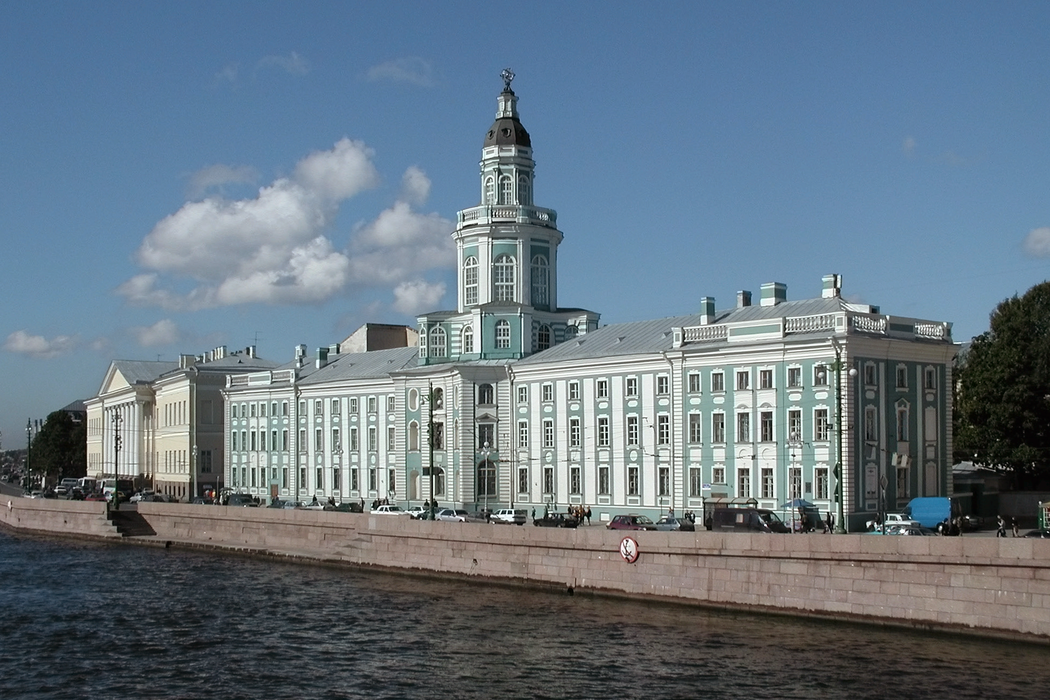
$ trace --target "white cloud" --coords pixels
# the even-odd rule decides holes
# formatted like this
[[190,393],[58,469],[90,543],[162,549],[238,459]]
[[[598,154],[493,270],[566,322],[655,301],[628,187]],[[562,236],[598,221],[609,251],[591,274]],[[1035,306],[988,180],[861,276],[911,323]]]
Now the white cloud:
[[[312,153],[298,162],[291,177],[279,178],[250,199],[230,200],[217,195],[187,204],[158,223],[145,238],[135,257],[145,270],[120,285],[116,292],[134,304],[177,310],[187,310],[253,303],[295,304],[324,302],[351,286],[394,287],[403,282],[418,279],[424,271],[454,265],[454,248],[450,235],[454,224],[438,215],[414,212],[409,202],[423,203],[431,187],[427,176],[417,167],[408,168],[402,180],[402,198],[372,221],[358,226],[348,250],[338,250],[325,234],[343,202],[378,183],[378,175],[372,163],[372,151],[359,142],[343,139],[328,150]],[[205,181],[214,182],[248,172],[242,168],[209,167]]]
[[214,77],[216,83],[220,82],[233,84],[237,82],[239,67],[235,62],[224,66]]
[[309,72],[310,68],[309,62],[297,53],[293,51],[286,56],[278,55],[267,56],[261,59],[258,63],[258,68],[265,68],[274,67],[287,73],[294,75],[303,75]]
[[1023,242],[1023,248],[1025,253],[1036,258],[1045,258],[1050,257],[1050,227],[1040,227],[1032,230],[1028,233]]
[[76,344],[76,338],[71,336],[56,336],[50,340],[38,335],[30,335],[23,330],[19,330],[10,334],[3,345],[3,349],[16,354],[21,354],[37,358],[49,358],[69,353],[73,350]]
[[903,141],[902,146],[902,150],[904,154],[908,157],[912,157],[914,154],[916,146],[916,141],[912,136],[907,136]]
[[147,327],[135,327],[130,330],[136,338],[139,344],[144,347],[152,347],[170,345],[178,341],[181,335],[178,328],[174,322],[169,319],[163,319],[152,325]]
[[407,83],[425,87],[432,87],[437,83],[432,65],[427,61],[418,57],[404,57],[396,59],[371,67],[368,71],[367,76],[370,81],[386,81]]
[[232,166],[217,164],[201,169],[189,177],[187,196],[191,199],[196,199],[205,194],[208,190],[215,189],[221,192],[225,184],[250,184],[256,182],[258,178],[258,174],[255,169],[248,166]]
[[415,315],[436,309],[446,291],[446,285],[442,283],[428,283],[424,280],[405,281],[397,285],[394,290],[395,301],[393,306],[396,310],[409,315]]

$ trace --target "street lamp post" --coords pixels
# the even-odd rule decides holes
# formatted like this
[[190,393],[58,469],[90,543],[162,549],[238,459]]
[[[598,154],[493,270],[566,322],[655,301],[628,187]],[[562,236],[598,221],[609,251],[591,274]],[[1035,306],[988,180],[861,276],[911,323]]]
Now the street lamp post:
[[489,482],[490,474],[489,457],[491,453],[490,445],[487,441],[483,443],[483,447],[481,451],[484,476],[483,480],[484,488],[483,501],[484,499],[484,511],[487,512],[488,508]]
[[431,381],[428,385],[427,405],[428,403],[428,439],[430,490],[430,507],[428,515],[428,519],[432,521],[435,520],[436,505],[435,488],[435,468],[434,461],[435,441],[436,437],[434,433],[434,389]]
[[[835,372],[836,380],[836,419],[837,461],[835,466],[836,488],[836,522],[834,528],[834,534],[847,534],[844,525],[844,494],[843,425],[842,384],[841,380],[843,367],[842,348],[837,339],[833,338],[832,343],[836,358],[830,369]],[[851,367],[848,372],[851,378],[857,376],[857,370]]]
[[121,448],[121,442],[120,427],[123,419],[118,410],[113,413],[114,439],[114,483],[112,495],[112,502],[115,510],[119,510],[119,455]]
[[26,474],[25,481],[26,491],[32,491],[31,451],[32,433],[32,420],[27,418],[27,424],[26,428],[27,436]]

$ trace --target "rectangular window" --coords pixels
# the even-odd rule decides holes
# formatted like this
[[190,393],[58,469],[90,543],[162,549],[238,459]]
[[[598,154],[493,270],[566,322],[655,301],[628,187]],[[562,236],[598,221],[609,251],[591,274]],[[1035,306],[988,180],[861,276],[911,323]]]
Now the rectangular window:
[[255,431],[250,431],[249,435],[251,440],[250,451],[256,451],[257,447],[256,446],[256,435]]
[[873,406],[865,407],[864,430],[865,440],[871,442],[877,441],[878,435],[877,408]]
[[250,417],[256,417],[256,414],[257,408],[255,403],[251,403],[253,404],[250,404]]
[[697,372],[693,372],[688,375],[688,391],[691,393],[697,393],[701,392],[701,375]]
[[794,499],[802,498],[802,471],[800,467],[791,467],[789,470],[789,498]]
[[377,398],[373,396],[368,398],[368,414],[375,414],[377,411]]
[[665,414],[657,415],[657,443],[660,445],[668,445],[670,442],[670,425],[669,416]]
[[712,481],[713,483],[725,485],[726,483],[725,468],[722,466],[717,466],[712,468]]
[[338,415],[340,408],[340,400],[337,398],[333,398],[331,401],[331,411],[332,415]]
[[750,413],[745,412],[737,414],[737,428],[736,441],[739,443],[746,443],[751,441],[750,432]]
[[690,467],[689,472],[689,496],[691,497],[698,498],[703,496],[703,486],[702,469],[699,467]]
[[568,383],[568,396],[569,400],[579,400],[580,396],[580,386],[578,381],[573,381]]
[[814,470],[815,478],[815,498],[821,500],[825,500],[829,498],[829,470],[825,467],[819,467]]
[[349,430],[349,450],[356,453],[359,449],[358,427],[351,427]]
[[867,363],[864,367],[864,381],[866,386],[875,386],[877,382],[876,366],[872,363]]
[[[299,452],[307,452],[306,435],[306,429],[300,429],[298,433],[298,443],[297,447]],[[242,442],[243,445],[243,439]]]
[[928,390],[936,389],[937,385],[937,379],[936,370],[931,367],[924,370],[924,388]]
[[909,471],[906,467],[896,469],[896,492],[898,500],[905,500],[909,498]]
[[494,434],[494,424],[483,423],[477,425],[478,445],[477,444],[478,449],[483,449],[487,447],[492,447],[495,445]]
[[799,388],[802,386],[802,382],[801,378],[802,374],[800,367],[789,367],[787,370],[787,384],[789,388]]
[[340,452],[340,440],[339,427],[331,428],[331,448],[333,452]]
[[656,391],[657,395],[667,395],[669,392],[669,377],[665,375],[659,375],[656,379]]
[[550,448],[554,447],[554,425],[552,420],[543,420],[543,448]]
[[896,369],[896,387],[900,389],[905,389],[908,387],[907,376],[907,368],[904,366],[898,366]]
[[231,431],[231,451],[237,451],[237,431]]
[[751,496],[751,472],[749,467],[738,468],[737,479],[737,496],[742,498]]
[[829,381],[829,371],[826,365],[822,364],[816,364],[813,369],[813,386],[827,386]]
[[323,404],[322,400],[315,400],[314,411],[315,415],[323,415]]
[[609,417],[598,417],[598,447],[608,447],[610,443],[609,422]]
[[604,379],[601,379],[596,381],[596,392],[597,398],[608,398],[608,381]]
[[289,449],[289,433],[288,429],[283,429],[281,439],[281,450],[287,452]]
[[546,494],[553,494],[554,490],[554,468],[546,465],[543,470],[543,492]]
[[712,413],[712,443],[725,443],[725,413]]
[[359,491],[359,471],[355,468],[349,470],[350,480],[350,487],[351,491]]
[[750,372],[745,370],[736,372],[736,388],[738,391],[750,389]]
[[571,418],[569,424],[569,443],[570,447],[581,447],[582,443],[580,418]]
[[761,486],[762,498],[770,499],[774,497],[774,482],[773,469],[764,467],[761,470]]
[[598,493],[601,494],[607,495],[611,493],[610,482],[610,467],[603,465],[598,467]]
[[670,496],[670,469],[665,466],[658,467],[658,496]]
[[212,473],[212,466],[213,462],[211,450],[200,450],[200,467],[202,473]]
[[348,413],[355,415],[358,413],[358,399],[355,397],[348,399]]
[[315,428],[315,443],[314,447],[315,451],[320,452],[324,450],[322,428]]
[[760,436],[760,440],[764,442],[770,442],[774,441],[774,434],[773,413],[770,411],[764,411],[760,413],[760,428],[761,432]]
[[519,467],[518,471],[517,486],[519,494],[524,494],[529,492],[529,482],[528,469],[525,467]]
[[764,369],[759,372],[760,382],[760,389],[773,389],[773,371],[770,369]]
[[529,425],[528,421],[519,421],[518,426],[518,447],[523,448],[527,448],[529,445]]
[[909,440],[909,412],[907,407],[902,406],[897,408],[896,415],[897,421],[897,440],[900,442],[905,442]]
[[822,408],[814,410],[814,440],[819,441],[829,441],[829,431],[830,427],[828,419],[828,409]]
[[638,416],[631,415],[626,417],[626,427],[627,431],[626,436],[627,445],[639,445],[639,427]]
[[724,373],[719,371],[720,372],[713,372],[711,376],[711,388],[712,392],[724,392],[725,388],[724,381]]
[[391,426],[392,427],[388,427],[387,436],[387,451],[394,451],[396,443],[396,432],[395,428]]
[[553,401],[553,384],[543,384],[541,388],[541,400],[544,402],[549,402]]
[[701,414],[689,414],[689,442],[692,444],[700,444],[702,441],[702,418]]
[[640,495],[640,468],[632,465],[627,467],[627,494],[630,496],[636,496]]
[[625,396],[637,396],[638,390],[637,377],[629,377],[626,379],[625,390]]
[[574,465],[569,468],[569,492],[572,494],[580,494],[582,490],[581,467]]
[[802,439],[802,414],[801,410],[795,409],[788,410],[788,439],[790,443],[799,443]]
[[374,468],[369,468],[369,490],[376,491],[378,487],[377,480],[377,470]]
[[278,450],[278,434],[277,430],[271,430],[271,436],[270,449],[274,451]]
[[387,397],[387,407],[386,409],[388,413],[395,413],[396,407],[395,396],[391,395]]
[[372,452],[377,451],[378,447],[377,430],[375,426],[370,426],[368,429],[368,450]]
[[433,445],[435,449],[440,450],[445,449],[444,444],[444,426],[442,422],[432,422],[433,438]]
[[517,402],[523,404],[528,402],[528,386],[519,386],[517,389]]

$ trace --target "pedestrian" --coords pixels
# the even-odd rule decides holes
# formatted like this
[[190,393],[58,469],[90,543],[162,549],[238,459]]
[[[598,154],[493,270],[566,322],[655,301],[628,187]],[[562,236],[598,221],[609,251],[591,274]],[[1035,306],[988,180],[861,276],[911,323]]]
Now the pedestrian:
[[1012,536],[1016,538],[1019,537],[1019,527],[1015,517],[1011,518]]
[[1002,515],[997,515],[997,530],[996,537],[998,538],[1006,536],[1005,531],[1005,521]]
[[825,523],[825,532],[829,533],[833,532],[834,518],[831,512],[832,511],[828,511],[826,516]]
[[590,525],[591,524],[591,520],[592,512],[590,506],[587,506],[586,509],[585,515],[587,520],[587,524]]

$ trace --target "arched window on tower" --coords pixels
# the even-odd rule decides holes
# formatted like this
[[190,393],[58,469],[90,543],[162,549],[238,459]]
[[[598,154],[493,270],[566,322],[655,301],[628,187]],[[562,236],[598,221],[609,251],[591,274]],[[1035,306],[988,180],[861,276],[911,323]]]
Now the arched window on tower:
[[544,324],[539,327],[537,335],[537,351],[542,351],[551,347],[551,342],[552,336],[551,329],[549,325]]
[[549,302],[549,267],[547,258],[543,255],[537,255],[533,257],[531,264],[531,275],[532,279],[531,292],[531,302],[533,306],[546,307]]
[[500,199],[499,203],[504,205],[513,203],[513,179],[508,175],[500,176]]
[[476,305],[478,302],[478,259],[473,256],[469,256],[464,260],[463,267],[464,278],[463,283],[465,305]]
[[495,182],[494,177],[490,176],[485,178],[484,185],[484,203],[490,205],[496,203],[495,192]]
[[515,301],[515,296],[514,292],[515,284],[515,261],[513,257],[504,254],[497,257],[493,264],[494,301]]
[[519,177],[518,184],[518,202],[522,205],[532,205],[531,196],[531,192],[527,176],[523,176]]
[[447,356],[447,349],[446,334],[444,328],[440,326],[436,326],[430,330],[430,357],[443,357]]
[[461,353],[466,354],[470,354],[474,352],[474,333],[471,325],[463,326],[461,333]]
[[495,344],[497,349],[510,349],[511,333],[510,323],[505,320],[500,320],[496,323],[495,330]]

